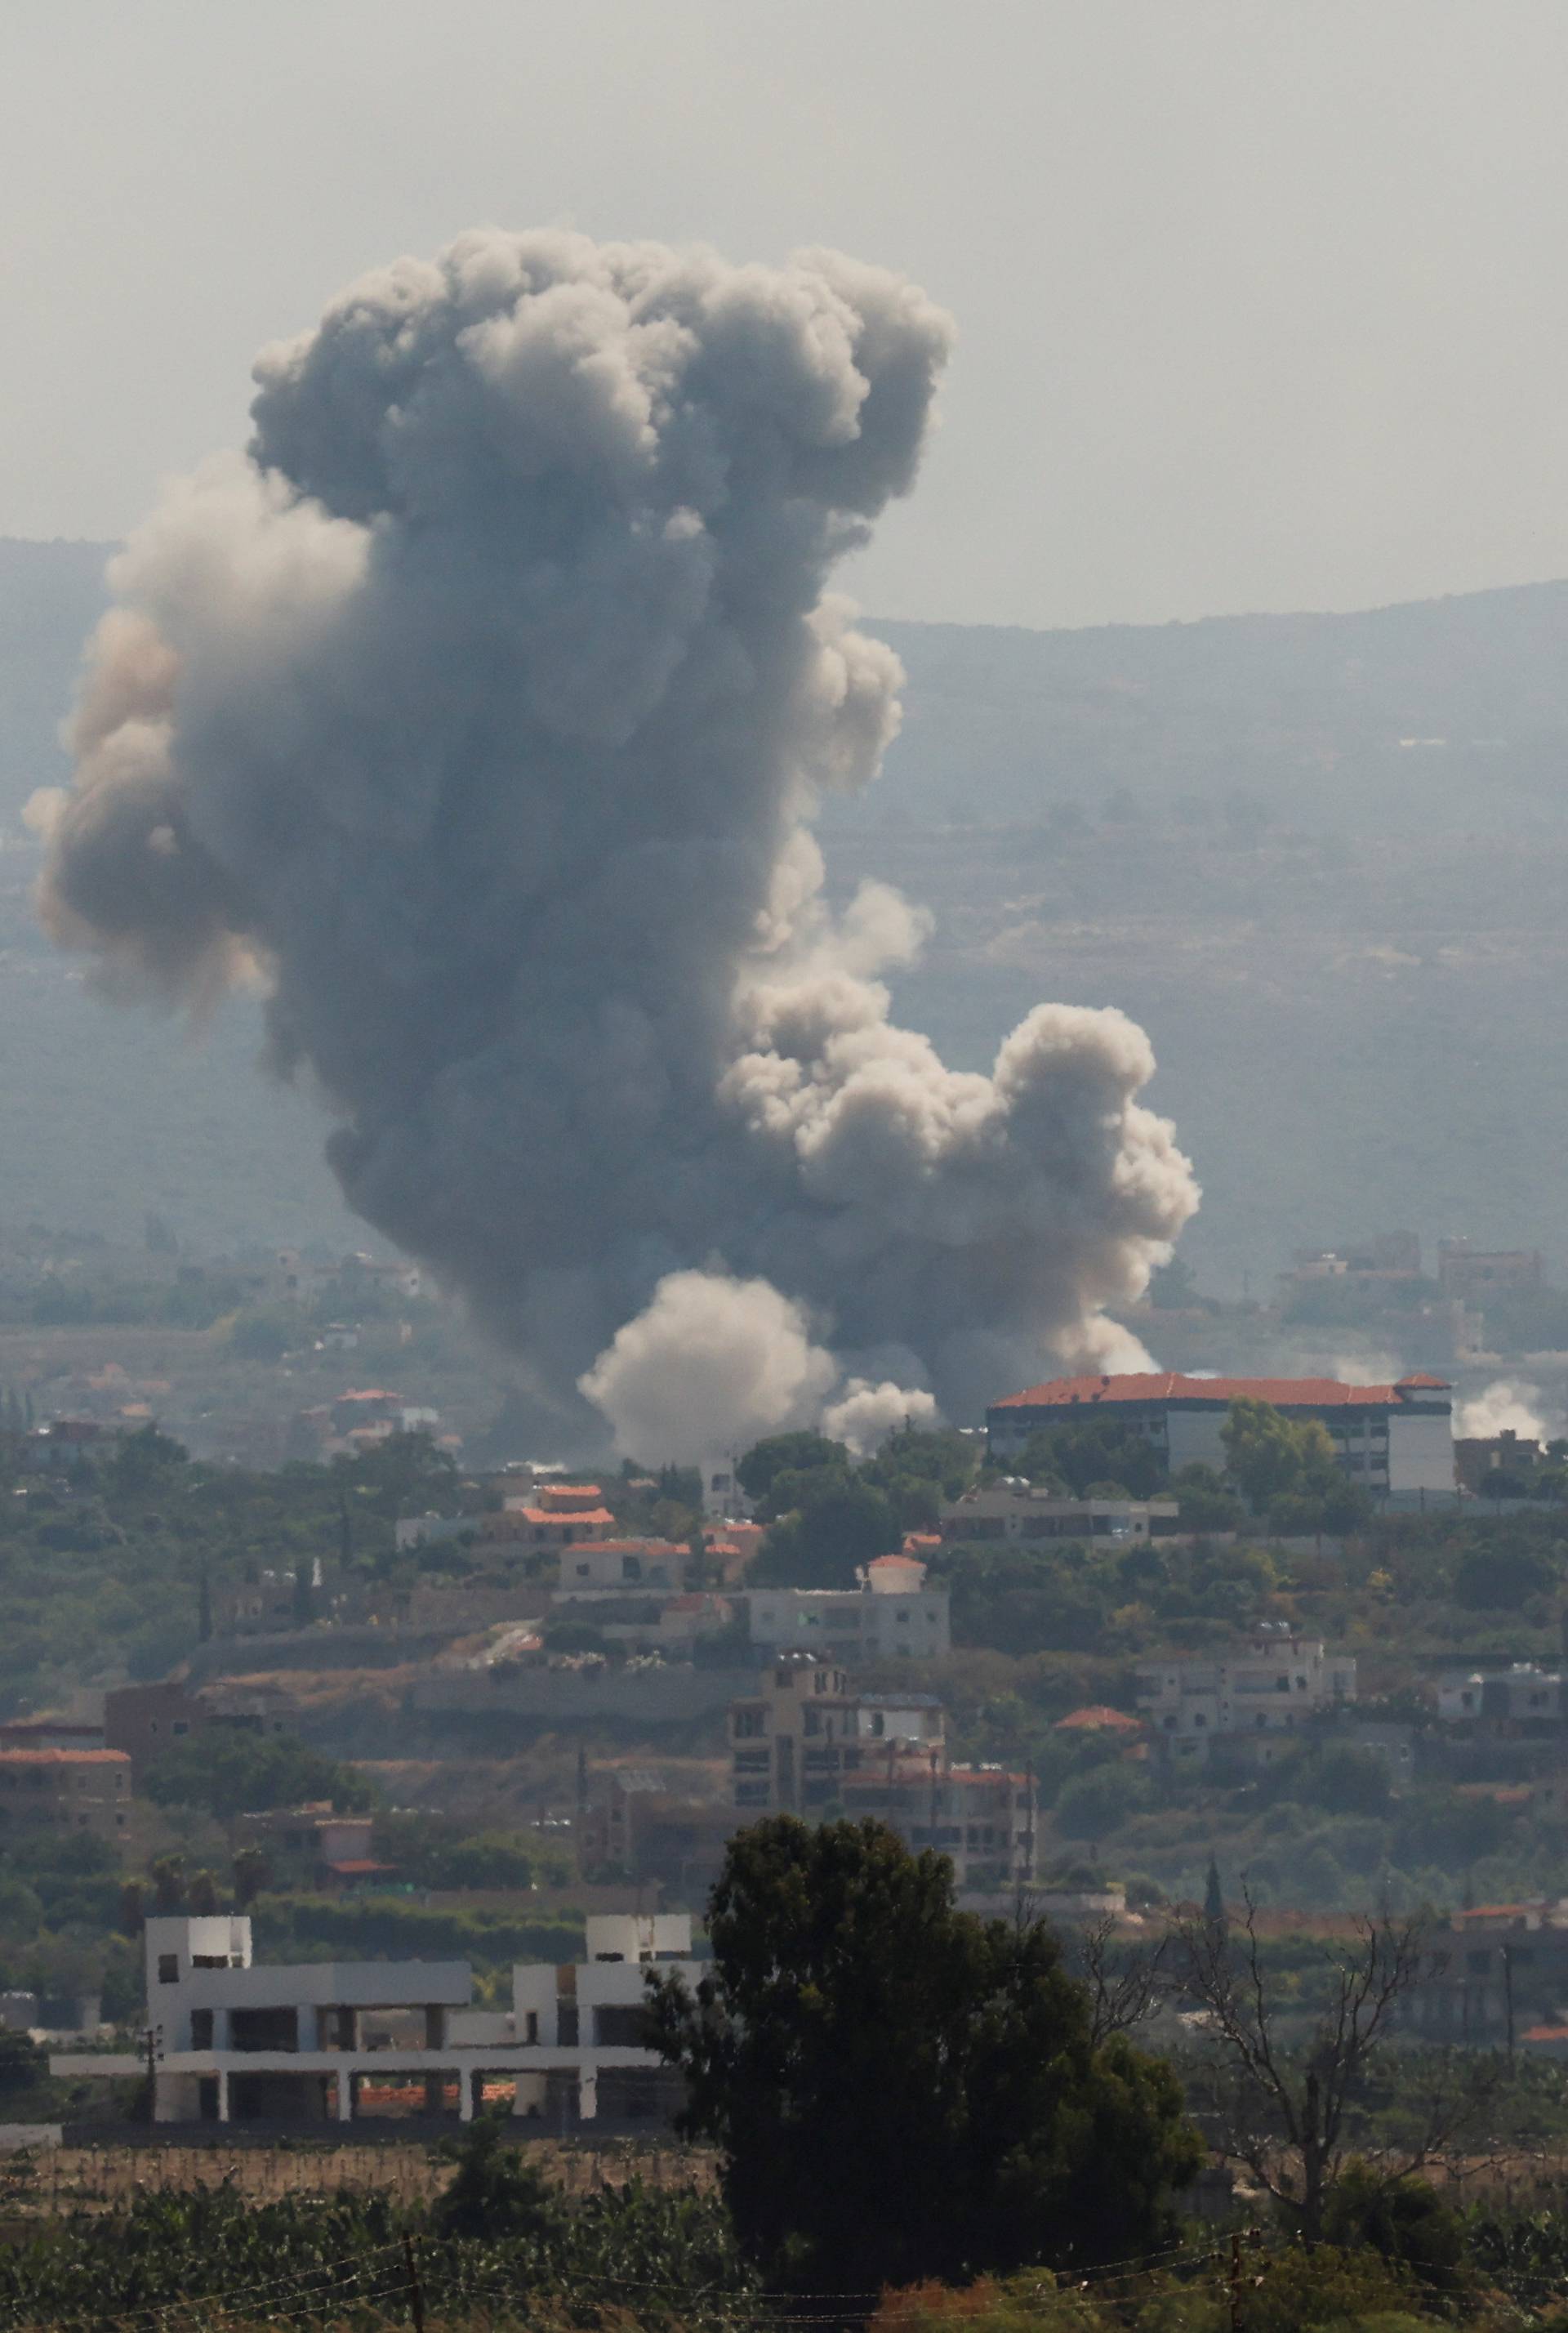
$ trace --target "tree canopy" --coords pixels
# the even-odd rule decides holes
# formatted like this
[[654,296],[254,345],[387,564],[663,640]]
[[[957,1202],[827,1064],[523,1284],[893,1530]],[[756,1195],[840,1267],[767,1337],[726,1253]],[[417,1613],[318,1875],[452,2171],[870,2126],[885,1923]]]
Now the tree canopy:
[[679,1978],[652,1980],[653,2023],[660,2051],[688,2080],[687,2131],[719,2145],[723,2192],[742,2248],[768,2277],[808,2291],[858,2291],[1033,2262],[1090,2263],[1152,2249],[1166,2238],[1170,2192],[1196,2173],[1201,2144],[1183,2117],[1176,2077],[1119,2038],[1095,2048],[1088,1992],[1065,1968],[1056,1941],[1043,1926],[983,1920],[955,1909],[951,1864],[929,1851],[915,1857],[878,1823],[807,1825],[778,1816],[733,1838],[709,1908],[713,1968],[691,1995]]

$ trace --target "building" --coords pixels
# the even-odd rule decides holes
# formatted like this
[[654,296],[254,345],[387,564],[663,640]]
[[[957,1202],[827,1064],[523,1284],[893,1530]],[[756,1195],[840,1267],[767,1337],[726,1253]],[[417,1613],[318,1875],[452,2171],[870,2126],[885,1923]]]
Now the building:
[[688,1587],[695,1563],[689,1549],[680,1543],[655,1538],[611,1538],[596,1536],[574,1539],[561,1549],[559,1577],[560,1599],[574,1600],[652,1589],[675,1593]]
[[1286,1626],[1265,1624],[1245,1647],[1219,1659],[1175,1657],[1140,1667],[1138,1698],[1161,1753],[1171,1761],[1205,1762],[1217,1736],[1291,1733],[1356,1699],[1356,1662],[1352,1656],[1327,1655],[1323,1640],[1296,1637]]
[[990,1765],[958,1765],[950,1759],[942,1704],[933,1695],[856,1693],[845,1671],[803,1652],[783,1653],[760,1675],[758,1692],[731,1704],[731,1795],[739,1823],[778,1812],[878,1818],[887,1822],[913,1850],[933,1846],[951,1858],[960,1889],[1009,1888],[1034,1879],[1037,1803],[1032,1777]]
[[1436,1685],[1439,1719],[1449,1723],[1469,1723],[1515,1733],[1530,1727],[1557,1727],[1565,1712],[1562,1674],[1544,1671],[1535,1662],[1515,1662],[1504,1668],[1487,1671],[1473,1666],[1440,1673]]
[[[627,1915],[588,1919],[586,1963],[514,1968],[510,2011],[473,2009],[473,1973],[464,1962],[378,1962],[255,1965],[250,1921],[243,1916],[149,1918],[145,1928],[148,2018],[155,2055],[154,2118],[160,2123],[274,2123],[291,2127],[411,2116],[470,2119],[482,2105],[509,2101],[513,2113],[560,2130],[580,2122],[663,2117],[675,2100],[674,2079],[641,2039],[645,1971],[655,1963],[694,1975],[688,1916]],[[138,2052],[51,2055],[51,2070],[67,2079],[129,2079],[146,2074],[146,2059]]]
[[1391,1384],[1351,1385],[1329,1378],[1197,1378],[1168,1372],[1059,1378],[1002,1398],[986,1411],[990,1455],[1000,1464],[1018,1455],[1039,1428],[1109,1416],[1145,1439],[1171,1476],[1190,1463],[1222,1469],[1226,1459],[1222,1434],[1233,1402],[1245,1399],[1265,1402],[1296,1422],[1314,1420],[1325,1426],[1345,1474],[1375,1497],[1455,1489],[1450,1385],[1422,1372]]
[[1400,2022],[1414,2038],[1431,2043],[1510,2048],[1515,2040],[1534,2044],[1532,2054],[1562,2055],[1549,2045],[1561,2032],[1564,2004],[1568,2004],[1568,1904],[1539,1900],[1479,1906],[1458,1914],[1433,1938],[1416,1981],[1399,2003]]
[[85,1831],[112,1843],[120,1843],[127,1828],[131,1793],[131,1761],[123,1752],[109,1749],[0,1748],[0,1839],[24,1830],[51,1829],[59,1834]]
[[1475,1248],[1467,1238],[1440,1239],[1438,1250],[1438,1281],[1444,1292],[1465,1301],[1482,1301],[1490,1294],[1537,1291],[1545,1286],[1544,1255],[1538,1251],[1484,1251]]
[[924,1563],[900,1554],[875,1559],[860,1572],[857,1588],[839,1590],[751,1589],[745,1598],[751,1642],[771,1650],[805,1649],[830,1659],[871,1666],[907,1657],[928,1659],[943,1657],[951,1651],[950,1594],[944,1587],[927,1587]]
[[373,1853],[374,1818],[368,1814],[338,1814],[327,1801],[242,1815],[234,1820],[232,1835],[234,1848],[253,1847],[264,1852],[275,1880],[326,1888],[355,1886],[396,1877],[395,1867],[378,1859]]
[[502,1511],[478,1518],[479,1535],[486,1544],[502,1541],[534,1549],[564,1548],[584,1540],[602,1540],[614,1530],[616,1519],[605,1503],[603,1491],[598,1484],[540,1485],[522,1494],[515,1503],[510,1498]]
[[1413,1282],[1421,1277],[1421,1251],[1419,1234],[1410,1231],[1393,1231],[1365,1240],[1341,1243],[1331,1248],[1295,1250],[1292,1272],[1281,1276],[1283,1288],[1289,1291],[1305,1282],[1328,1279],[1340,1280],[1356,1287],[1374,1287],[1380,1283]]
[[1064,1499],[1015,1479],[989,1488],[970,1490],[943,1509],[939,1527],[945,1542],[1082,1541],[1093,1539],[1128,1541],[1149,1539],[1157,1530],[1175,1531],[1179,1519],[1178,1502],[1105,1498]]
[[0,1723],[0,1749],[100,1749],[107,1747],[102,1723],[44,1715]]
[[1495,1436],[1458,1438],[1455,1443],[1456,1473],[1459,1484],[1466,1490],[1484,1494],[1489,1490],[1497,1495],[1530,1494],[1533,1486],[1530,1479],[1545,1457],[1542,1444],[1506,1428]]
[[184,1683],[167,1681],[114,1688],[105,1695],[103,1730],[104,1746],[126,1753],[137,1771],[175,1745],[212,1727],[256,1735],[282,1735],[290,1732],[288,1696],[279,1688],[263,1685],[245,1686],[221,1685],[193,1693]]
[[655,1881],[689,1901],[702,1901],[718,1877],[729,1840],[738,1821],[729,1799],[707,1799],[669,1790],[664,1775],[656,1770],[617,1767],[598,1777],[595,1797],[582,1813],[582,1860],[587,1873],[619,1873],[640,1882]]

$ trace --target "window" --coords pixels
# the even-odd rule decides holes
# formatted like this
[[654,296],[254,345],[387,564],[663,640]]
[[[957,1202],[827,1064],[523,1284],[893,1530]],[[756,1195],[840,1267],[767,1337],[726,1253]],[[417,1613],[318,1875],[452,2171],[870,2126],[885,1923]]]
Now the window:
[[198,2050],[209,2050],[213,2047],[214,2032],[214,2011],[210,2008],[193,2010],[191,2016],[191,2049]]
[[158,1963],[158,1979],[160,1983],[174,1983],[178,1982],[179,1973],[177,1954],[159,1954]]
[[759,1738],[764,1732],[763,1713],[760,1708],[742,1707],[736,1710],[733,1718],[733,1734],[736,1739]]
[[537,2044],[539,2040],[539,2016],[537,2011],[531,2011],[525,2013],[524,2024],[525,2028],[523,2038],[528,2044]]
[[189,1723],[186,1720],[177,1720],[173,1722],[171,1731],[176,1737],[182,1737],[189,1733]]

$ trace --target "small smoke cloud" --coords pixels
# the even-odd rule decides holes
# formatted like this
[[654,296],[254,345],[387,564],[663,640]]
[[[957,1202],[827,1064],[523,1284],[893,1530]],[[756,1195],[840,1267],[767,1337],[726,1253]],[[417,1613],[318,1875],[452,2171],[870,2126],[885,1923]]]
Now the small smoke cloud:
[[689,1459],[706,1452],[743,1447],[766,1435],[815,1423],[838,1371],[831,1354],[811,1341],[804,1311],[763,1280],[742,1281],[699,1270],[666,1275],[645,1311],[623,1327],[582,1381],[581,1389],[611,1423],[618,1455],[645,1457],[653,1453]]
[[1142,1350],[1105,1310],[1138,1296],[1198,1202],[1190,1166],[1141,1097],[1154,1067],[1145,1034],[1117,1011],[1041,1003],[1003,1043],[989,1073],[950,1070],[923,1035],[894,1023],[882,975],[919,949],[926,919],[878,883],[833,914],[809,821],[822,793],[868,783],[898,725],[899,662],[827,589],[832,568],[914,478],[951,325],[914,284],[835,253],[803,253],[781,268],[731,267],[711,253],[499,232],[466,235],[432,263],[406,260],[350,287],[313,330],[259,359],[252,445],[175,485],[110,571],[118,602],[91,644],[72,729],[76,780],[52,832],[40,907],[58,940],[94,954],[106,986],[191,1007],[263,970],[275,1065],[311,1076],[339,1119],[327,1148],[349,1205],[457,1290],[518,1359],[557,1446],[603,1432],[594,1403],[643,1457],[713,1445],[811,1410],[865,1353],[897,1350],[949,1416],[1062,1364],[1126,1368]]
[[933,1397],[927,1390],[904,1388],[888,1379],[875,1384],[863,1378],[851,1378],[822,1413],[821,1430],[829,1437],[845,1443],[856,1457],[868,1456],[908,1424],[923,1429],[938,1424],[940,1414]]
[[1543,1397],[1540,1387],[1526,1382],[1499,1379],[1487,1386],[1480,1394],[1457,1405],[1455,1432],[1462,1438],[1493,1438],[1507,1430],[1534,1442],[1545,1442],[1551,1432],[1542,1415]]

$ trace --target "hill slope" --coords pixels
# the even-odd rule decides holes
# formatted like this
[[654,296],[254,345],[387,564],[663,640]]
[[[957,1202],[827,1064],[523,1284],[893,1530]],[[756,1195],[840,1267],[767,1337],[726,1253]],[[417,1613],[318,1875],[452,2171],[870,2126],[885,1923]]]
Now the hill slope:
[[[1121,1004],[1151,1030],[1162,1061],[1155,1096],[1196,1157],[1208,1195],[1188,1245],[1200,1274],[1225,1287],[1248,1268],[1257,1287],[1294,1243],[1396,1224],[1552,1248],[1568,1194],[1568,1062],[1562,905],[1568,871],[1568,585],[1553,583],[1347,616],[1265,617],[1055,634],[951,626],[882,625],[909,667],[905,725],[881,783],[824,820],[834,882],[885,875],[938,912],[927,959],[900,984],[900,1003],[960,1061],[983,1061],[1009,1024],[1041,996]],[[102,545],[0,543],[0,1072],[11,1104],[0,1164],[0,1223],[36,1216],[129,1232],[155,1205],[199,1241],[322,1236],[342,1243],[352,1231],[320,1158],[320,1117],[257,1075],[254,1008],[235,1003],[194,1044],[149,1016],[105,1011],[33,928],[27,898],[37,855],[15,831],[21,803],[64,768],[54,734],[81,641],[101,603]]]

